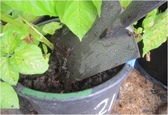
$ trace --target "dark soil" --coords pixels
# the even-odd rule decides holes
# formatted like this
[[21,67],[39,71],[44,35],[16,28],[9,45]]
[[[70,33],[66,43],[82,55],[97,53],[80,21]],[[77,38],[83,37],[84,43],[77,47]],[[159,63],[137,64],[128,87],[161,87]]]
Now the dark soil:
[[[167,86],[167,42],[166,42],[161,45],[161,46],[156,49],[150,51],[151,55],[150,56],[151,60],[150,62],[146,61],[146,58],[140,58],[137,60],[139,63],[146,71],[149,75],[162,83]],[[164,4],[159,7],[159,11],[162,12],[164,12],[167,8],[167,4],[168,2],[165,2]],[[142,21],[146,18],[145,17],[141,18],[138,22],[137,25],[134,26],[135,28],[142,27]],[[139,48],[141,56],[142,56],[142,51],[143,45],[142,41],[139,43],[138,44]]]
[[[150,56],[151,60],[150,62],[146,61],[146,58],[140,58],[137,60],[139,63],[146,71],[149,75],[162,83],[167,86],[167,42],[164,43],[159,47],[156,49],[150,51],[151,55]],[[142,51],[143,43],[141,42],[138,44],[140,49],[141,54],[142,56]]]
[[[73,82],[75,83],[67,84],[68,83],[64,80],[69,78],[71,73],[69,72],[67,66],[66,68],[66,63],[69,55],[71,55],[70,52],[70,48],[65,48],[64,46],[60,46],[59,43],[56,43],[55,40],[51,40],[54,44],[55,45],[55,49],[51,54],[49,62],[49,68],[44,74],[38,75],[19,75],[21,76],[19,80],[19,82],[25,86],[35,90],[46,92],[57,93],[66,93],[79,91],[93,87],[94,87],[108,80],[114,76],[122,69],[123,65],[117,67],[95,75],[79,81]],[[54,36],[59,36],[61,32],[61,30],[58,30]]]

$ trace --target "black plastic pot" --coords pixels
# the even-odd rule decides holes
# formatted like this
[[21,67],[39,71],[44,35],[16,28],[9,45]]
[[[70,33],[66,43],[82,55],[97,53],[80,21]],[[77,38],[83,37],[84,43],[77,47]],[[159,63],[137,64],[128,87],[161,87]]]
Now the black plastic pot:
[[[146,59],[145,58],[141,58],[137,59],[137,61],[135,67],[138,71],[148,79],[152,81],[154,83],[166,89],[168,88],[167,85],[167,42],[164,43],[158,48],[151,51],[151,60],[150,62],[146,61]],[[139,45],[139,48],[142,55],[142,49],[143,45],[141,41],[138,45]]]
[[[135,60],[130,60],[132,61],[127,62],[118,74],[111,78],[111,79],[100,85],[89,89],[77,92],[71,93],[60,94],[58,93],[49,93],[33,90],[26,87],[25,87],[19,83],[15,89],[18,95],[28,100],[39,114],[108,114],[110,113],[118,95],[121,83],[127,78],[130,72],[134,66]],[[47,24],[48,23],[52,21],[59,21],[58,18],[47,21]],[[41,25],[46,23],[46,22],[38,24],[36,25]]]
[[133,60],[124,65],[124,66],[120,72],[109,80],[102,84],[93,88],[77,92],[64,94],[52,93],[47,93],[33,90],[25,87],[19,83],[15,89],[19,96],[21,96],[29,100],[29,101],[33,106],[39,114],[107,114],[111,112],[114,103],[119,92],[119,89],[122,82],[126,79],[133,67],[135,62],[135,60]]

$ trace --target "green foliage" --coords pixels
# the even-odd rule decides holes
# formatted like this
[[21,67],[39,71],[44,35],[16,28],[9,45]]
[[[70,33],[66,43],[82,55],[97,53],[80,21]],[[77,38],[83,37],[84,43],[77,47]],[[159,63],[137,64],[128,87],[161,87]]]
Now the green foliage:
[[120,4],[122,5],[123,9],[127,9],[126,8],[130,3],[132,0],[119,0]]
[[47,55],[48,51],[47,46],[44,44],[42,44],[42,47],[45,55],[46,53]]
[[47,33],[44,33],[42,30],[45,25],[37,26],[36,25],[33,27],[43,35],[47,35]]
[[11,1],[4,1],[2,2],[9,6],[13,8],[17,9],[21,11],[28,12],[26,13],[31,14],[35,16],[40,16],[44,15],[57,16],[57,11],[56,13],[55,7],[56,1],[52,0],[53,1],[44,1],[46,0],[40,1],[24,0],[23,1],[13,0]]
[[[0,45],[1,52],[0,63],[0,68],[1,74],[0,78],[5,82],[1,83],[3,84],[3,89],[6,89],[4,90],[0,90],[3,92],[1,93],[2,97],[1,108],[18,108],[18,99],[16,94],[10,85],[16,85],[18,82],[19,77],[19,73],[26,74],[40,74],[45,72],[48,68],[48,60],[47,62],[44,58],[40,48],[37,45],[39,44],[28,44],[25,40],[29,34],[30,33],[26,34],[25,29],[22,29],[9,24],[6,24],[4,30],[5,31],[1,34]],[[49,56],[47,53],[48,58],[49,60]],[[29,27],[28,24],[27,27]]]
[[45,24],[42,29],[43,32],[49,34],[53,35],[55,32],[55,30],[62,28],[62,24],[61,26],[60,23],[56,22],[50,22],[52,23]]
[[12,87],[12,86],[7,83],[3,82],[0,82],[1,87],[1,91],[0,102],[1,108],[6,109],[15,108],[19,108],[19,102],[18,97],[16,93]]
[[26,45],[20,45],[20,47],[19,47],[15,50],[15,54],[10,58],[10,62],[11,64],[15,69],[16,70],[23,74],[39,74],[43,73],[48,69],[48,65],[44,59],[42,55],[41,49],[35,45],[32,45],[28,44]]
[[10,14],[13,10],[13,8],[9,7],[9,6],[2,2],[1,3],[1,13],[5,15],[6,15]]
[[18,81],[19,77],[19,72],[14,69],[11,65],[9,59],[10,58],[2,57],[1,56],[0,62],[1,62],[0,66],[1,74],[0,78],[4,81],[7,82],[12,85],[16,85]]
[[39,18],[41,18],[39,16],[35,16],[31,14],[29,14],[25,12],[16,10],[15,8],[11,13],[12,13],[12,17],[15,19],[19,18],[18,17],[18,15],[22,16],[24,19],[31,23],[38,19]]
[[99,17],[100,17],[101,13],[101,9],[102,1],[98,1],[92,0],[93,4],[96,6]]
[[[48,51],[47,46],[53,50],[53,44],[48,41],[43,35],[46,34],[54,34],[56,29],[63,27],[57,22],[52,22],[48,24],[38,27],[29,23],[39,16],[47,15],[52,16],[59,16],[61,22],[67,25],[72,32],[79,37],[80,41],[89,29],[90,29],[96,18],[97,12],[100,17],[102,1],[71,1],[73,0],[67,1],[44,1],[46,0],[36,1],[29,0],[19,1],[15,0],[13,1],[2,1],[1,4],[3,4],[1,10],[1,20],[8,23],[4,27],[1,22],[2,30],[0,36],[1,36],[0,43],[1,41],[0,47],[1,55],[0,62],[1,79],[5,82],[1,82],[1,88],[2,93],[1,100],[1,108],[19,108],[18,98],[16,94],[11,85],[17,85],[19,77],[19,73],[26,74],[39,74],[43,73],[48,69],[49,65],[48,65],[50,54]],[[43,42],[42,47],[44,55],[38,45],[40,41]],[[13,14],[10,17],[9,14]]]
[[48,53],[48,49],[46,45],[44,44],[42,44],[43,52],[44,52],[43,56],[47,63],[49,62],[50,53]]
[[18,17],[18,15],[19,15],[25,18],[28,22],[32,22],[39,18],[39,16],[35,16],[31,14],[29,14],[23,11],[20,11],[16,9],[10,7],[3,2],[1,2],[1,13],[7,15],[11,13],[11,16],[15,19],[19,18]]
[[149,51],[153,49],[158,48],[165,40],[166,42],[167,36],[167,32],[168,32],[167,28],[168,23],[167,19],[168,21],[168,16],[167,12],[168,10],[166,10],[166,11],[157,15],[156,13],[148,14],[151,16],[146,16],[148,17],[144,19],[143,23],[144,31],[145,29],[143,36],[143,45],[144,43],[143,51],[143,56],[142,54],[143,58],[145,54]]
[[[142,57],[144,57],[147,52],[149,52],[149,51],[159,47],[163,42],[167,40],[167,35],[168,29],[167,31],[168,16],[167,11],[168,13],[168,9],[164,12],[163,13],[159,13],[158,8],[157,8],[152,11],[148,13],[148,14],[145,18],[142,23],[142,27],[137,28],[137,29],[133,27],[138,23],[136,21],[132,26],[132,27],[134,31],[137,43],[143,40],[143,44],[144,44]],[[128,6],[131,1],[132,0],[127,1],[119,0],[121,4],[124,9]],[[142,36],[140,35],[143,34]]]
[[0,41],[1,41],[0,48],[3,49],[4,52],[10,55],[11,54],[13,53],[15,49],[19,46],[20,42],[20,39],[24,39],[27,35],[28,37],[28,32],[25,30],[11,26],[7,24],[6,23],[4,30],[6,32],[4,32],[1,40]]
[[58,14],[62,23],[66,24],[73,33],[78,36],[80,41],[81,41],[83,37],[89,29],[90,29],[96,18],[96,14],[97,12],[96,8],[93,3],[92,1],[65,1],[67,2],[63,1],[58,1],[56,6]]
[[[38,74],[43,73],[48,69],[48,65],[46,61],[44,59],[40,48],[37,46],[33,44],[23,44],[24,39],[23,41],[17,32],[21,29],[19,29],[16,32],[17,28],[11,28],[13,29],[9,29],[5,32],[0,40],[1,44],[0,46],[3,53],[5,54],[1,55],[1,63],[2,79],[12,85],[16,85],[18,78],[19,74],[18,74],[19,72],[23,74]],[[22,34],[21,32],[20,34]],[[8,80],[9,79],[11,80]]]
[[2,35],[2,31],[4,27],[2,24],[0,27],[0,32]]
[[[99,17],[101,12],[101,7],[102,1],[72,1],[74,0],[66,1],[43,1],[45,0],[39,1],[34,1],[30,0],[22,1],[18,1],[14,0],[16,1],[2,1],[9,6],[18,10],[23,11],[36,16],[48,15],[53,16],[57,16],[60,18],[61,22],[65,24],[79,39],[81,41],[83,37],[91,27],[93,24],[96,18],[97,12],[98,12]],[[52,31],[51,33],[53,33]]]

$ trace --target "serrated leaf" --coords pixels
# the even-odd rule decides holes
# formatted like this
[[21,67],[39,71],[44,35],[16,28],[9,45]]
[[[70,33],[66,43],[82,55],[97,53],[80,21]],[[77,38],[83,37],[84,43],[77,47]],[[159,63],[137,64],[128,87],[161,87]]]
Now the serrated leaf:
[[1,92],[0,101],[1,105],[0,103],[2,109],[8,109],[15,108],[19,109],[19,100],[17,95],[15,91],[12,87],[12,86],[7,83],[3,82],[0,82],[1,84]]
[[143,49],[143,53],[142,57],[144,57],[144,56],[147,52],[160,46],[163,42],[167,36],[167,35],[168,28],[167,30],[168,21],[167,23],[168,18],[166,10],[165,12],[160,14],[156,16],[154,23],[155,24],[151,27],[146,29],[144,34],[143,37],[143,42],[144,46]]
[[101,14],[101,10],[102,0],[97,1],[93,0],[92,1],[93,3],[96,7],[98,14],[99,18]]
[[[62,22],[67,25],[70,30],[77,36],[78,36],[79,40],[81,41],[83,37],[89,29],[90,29],[94,22],[96,18],[97,11],[92,1],[68,1],[67,4],[63,4],[61,5],[62,2],[59,3],[59,1],[56,3],[59,4],[65,9],[57,9],[58,14],[60,14],[64,13],[62,17],[61,23]],[[65,5],[67,6],[62,6]],[[60,11],[63,10],[65,11]]]
[[18,71],[23,74],[39,74],[43,73],[47,70],[49,66],[48,64],[43,57],[41,49],[35,45],[32,45],[28,44],[26,45],[22,45],[15,50],[15,54],[10,58],[10,62],[13,67]]
[[53,1],[38,1],[26,0],[22,1],[14,0],[12,1],[3,1],[4,3],[13,8],[17,9],[21,11],[28,12],[26,13],[31,14],[35,16],[40,16],[44,15],[57,16],[57,13],[55,9],[56,1],[52,0]]
[[6,82],[12,85],[16,85],[18,82],[19,76],[19,72],[14,69],[11,65],[8,58],[4,57],[1,57],[0,60],[1,63],[0,64],[1,75],[0,78]]
[[43,29],[42,30],[43,32],[49,34],[53,35],[55,32],[57,30],[61,28],[62,28],[62,24],[61,26],[60,23],[56,22],[51,22],[49,23],[44,25]]

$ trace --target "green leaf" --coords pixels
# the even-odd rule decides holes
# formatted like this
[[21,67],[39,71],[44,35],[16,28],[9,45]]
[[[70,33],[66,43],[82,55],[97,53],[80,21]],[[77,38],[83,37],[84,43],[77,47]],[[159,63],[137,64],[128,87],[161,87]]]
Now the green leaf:
[[135,33],[140,34],[143,32],[143,28],[141,27],[137,28],[139,29],[133,28]]
[[[94,22],[96,18],[97,11],[92,1],[68,1],[67,4],[60,4],[63,3],[59,1],[56,3],[60,5],[64,8],[62,9],[57,9],[58,14],[62,16],[61,22],[62,22],[67,25],[70,30],[77,36],[78,36],[79,40],[81,41],[83,37],[89,29],[90,29]],[[62,15],[63,13],[63,17]],[[62,11],[63,10],[65,11]]]
[[4,32],[3,31],[4,26],[2,25],[0,25],[1,31],[0,33]]
[[8,23],[4,26],[3,32],[7,32],[5,31],[10,30],[14,32],[16,32],[18,33],[14,35],[18,35],[16,36],[20,39],[23,39],[29,35],[27,34],[29,34],[27,30],[28,30],[29,27],[30,26],[25,24],[24,23],[22,19],[18,18],[14,20],[16,20],[16,21],[22,24],[24,24],[24,25],[24,27],[20,28],[19,28],[12,24]]
[[5,53],[0,49],[0,57],[4,57]]
[[130,4],[132,0],[119,0],[120,4],[122,5],[123,9],[127,9],[125,8]]
[[10,7],[2,2],[0,2],[1,4],[1,13],[5,15],[6,15],[10,14],[13,10],[14,9]]
[[43,29],[42,30],[43,32],[49,34],[53,35],[55,32],[57,30],[61,28],[62,28],[62,24],[61,26],[60,23],[56,22],[51,22],[49,23],[44,25]]
[[96,6],[99,17],[100,17],[101,11],[102,0],[97,1],[93,0],[92,1],[95,6]]
[[158,11],[158,8],[155,9],[148,13],[145,19],[149,17],[151,17],[155,18],[156,15]]
[[132,24],[133,25],[137,25],[138,21],[137,21]]
[[35,16],[40,16],[44,15],[57,16],[57,13],[55,9],[56,1],[52,0],[53,1],[38,1],[26,0],[22,1],[15,0],[11,1],[4,1],[2,2],[13,8],[17,9],[21,11],[28,12],[26,13],[31,14]]
[[1,44],[0,43],[0,47],[5,53],[12,54],[13,53],[16,47],[18,47],[18,46],[20,42],[20,41],[17,36],[16,30],[12,28],[13,29],[9,29],[5,32],[0,40]]
[[141,38],[137,38],[135,39],[137,44],[138,43],[141,41],[142,41],[142,37]]
[[7,82],[12,85],[16,85],[18,82],[19,76],[19,72],[14,69],[11,65],[8,58],[4,57],[1,57],[0,60],[1,64],[0,62],[1,77],[0,78],[6,82]]
[[19,100],[17,95],[15,91],[12,87],[12,86],[7,83],[4,82],[0,82],[1,84],[1,92],[0,101],[1,105],[0,103],[2,109],[9,109],[14,108],[12,109],[16,108],[19,109]]
[[39,74],[43,73],[47,70],[49,66],[47,62],[45,60],[42,55],[41,49],[35,45],[32,45],[28,44],[26,45],[22,45],[15,50],[15,54],[10,58],[10,62],[13,67],[18,71],[23,74]]
[[164,42],[166,38],[167,40],[167,34],[168,28],[167,30],[168,20],[167,22],[168,18],[167,9],[165,12],[158,15],[157,14],[154,22],[154,23],[152,27],[146,29],[144,34],[143,37],[143,45],[144,43],[143,53],[142,57],[144,57],[144,56],[147,52],[151,50],[159,47],[163,42],[163,40]]
[[154,19],[154,17],[149,17],[144,19],[142,24],[144,28],[145,29],[149,27],[153,26],[154,22],[155,17]]
[[49,60],[51,54],[49,53],[45,55],[44,54],[44,58],[48,64]]
[[48,49],[46,45],[44,44],[42,44],[43,50],[46,55],[48,53]]
[[63,18],[66,7],[66,6],[68,2],[69,1],[57,1],[56,5],[56,9],[60,20],[62,23],[62,18]]
[[15,8],[12,12],[12,16],[15,20],[16,19],[18,18],[18,15],[22,16],[24,19],[31,23],[35,21],[35,20],[39,18],[39,16],[35,16],[31,14],[29,14],[25,12],[16,10]]
[[148,14],[144,20],[143,19],[142,25],[144,28],[145,29],[149,27],[153,26],[155,18],[157,13],[157,9],[155,9],[149,13]]

